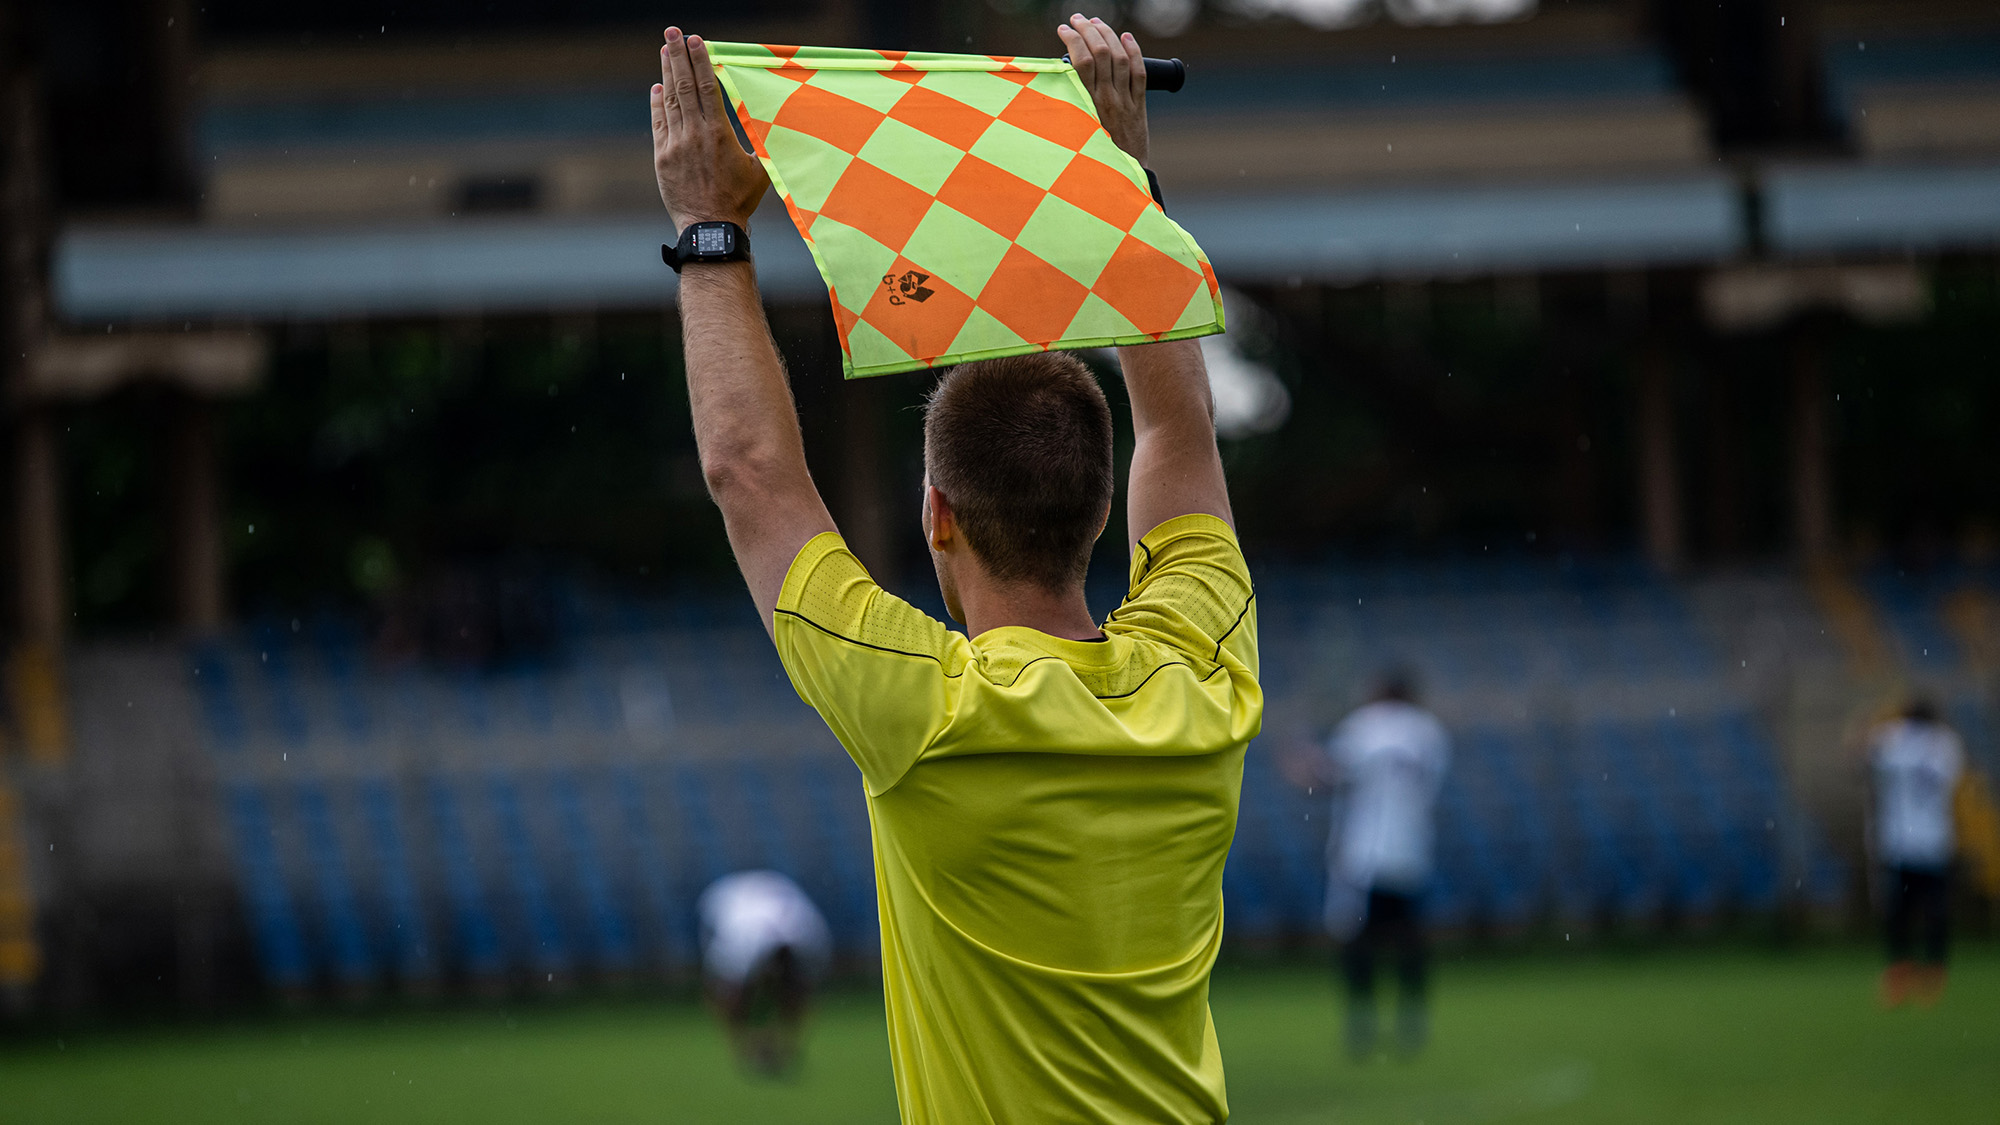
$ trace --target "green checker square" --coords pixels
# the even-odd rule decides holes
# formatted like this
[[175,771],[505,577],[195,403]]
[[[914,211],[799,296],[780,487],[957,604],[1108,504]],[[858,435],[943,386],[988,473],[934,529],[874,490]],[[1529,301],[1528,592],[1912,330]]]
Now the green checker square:
[[1014,241],[1087,287],[1093,284],[1123,240],[1124,234],[1115,227],[1061,199],[1051,196],[1044,199]]
[[908,83],[886,77],[881,72],[866,70],[818,70],[808,83],[886,114],[907,91]]
[[764,121],[771,121],[800,84],[791,78],[780,76],[770,69],[748,66],[724,67],[725,85],[731,88],[749,108],[751,116]]
[[1019,92],[1021,87],[1016,83],[988,72],[933,71],[928,73],[919,83],[935,92],[952,98],[996,118]]
[[786,127],[773,125],[765,138],[765,147],[772,161],[783,170],[784,187],[791,193],[794,204],[807,210],[819,211],[853,158],[850,154],[816,137]]
[[842,303],[858,313],[867,303],[867,298],[882,282],[882,277],[891,270],[897,256],[896,252],[862,232],[822,214],[812,223],[812,237],[818,251],[817,257],[827,273],[829,282],[837,292],[844,295]]
[[1028,88],[1040,93],[1082,108],[1095,117],[1095,112],[1091,102],[1078,91],[1079,79],[1072,79],[1070,71],[1038,72],[1028,84]]
[[854,369],[877,367],[893,363],[906,365],[913,358],[884,334],[865,321],[856,320],[850,328],[847,341],[850,367]]
[[1083,155],[1092,158],[1116,171],[1150,195],[1150,188],[1137,162],[1116,145],[1108,135],[1100,129],[1084,145],[1079,151]]
[[1214,298],[1205,282],[1190,299],[1188,304],[1172,326],[1174,331],[1213,325],[1219,328],[1222,324],[1221,313]]
[[1080,339],[1128,338],[1147,335],[1126,317],[1095,293],[1090,293],[1063,334],[1064,339]]
[[974,144],[969,152],[1046,190],[1054,184],[1074,156],[1072,150],[997,119]]
[[1009,240],[974,220],[941,203],[934,203],[904,247],[902,255],[965,294],[979,294],[1013,244]]
[[983,309],[974,307],[960,331],[948,349],[946,355],[963,355],[1002,347],[1017,347],[1029,343]]
[[858,157],[934,196],[962,158],[961,150],[893,118],[883,121],[860,150]]
[[1190,246],[1191,241],[1181,228],[1156,208],[1148,207],[1135,221],[1129,232],[1134,237],[1194,269],[1196,260]]

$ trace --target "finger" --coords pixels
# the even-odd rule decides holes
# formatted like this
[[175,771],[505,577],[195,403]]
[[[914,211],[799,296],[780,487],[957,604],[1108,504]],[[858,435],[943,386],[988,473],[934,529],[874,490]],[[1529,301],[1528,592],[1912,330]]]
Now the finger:
[[711,126],[732,134],[722,100],[718,80],[705,42],[697,35],[690,35],[686,42],[694,80],[703,111]]
[[1123,93],[1124,81],[1119,71],[1122,60],[1109,28],[1100,20],[1094,18],[1090,21],[1089,34],[1102,93],[1116,95]]
[[676,91],[676,81],[672,43],[678,33],[676,28],[668,28],[666,34],[666,42],[661,49],[662,91],[663,115],[668,135],[675,135],[683,127],[682,110]]
[[1143,53],[1134,36],[1129,32],[1123,34],[1121,42],[1129,70],[1128,81],[1134,96],[1143,102],[1146,89],[1146,76]]
[[655,83],[650,89],[650,102],[652,125],[656,148],[666,140],[667,136],[665,100],[663,86]]
[[678,28],[670,27],[667,31],[669,64],[674,79],[670,87],[670,106],[678,104],[680,118],[678,123],[670,119],[670,127],[681,122],[691,126],[703,120],[704,111],[695,82],[692,63],[688,56],[686,40]]
[[1087,89],[1091,88],[1097,70],[1093,55],[1081,29],[1088,24],[1080,14],[1071,16],[1069,23],[1058,27],[1058,33],[1065,45],[1073,67]]
[[1097,18],[1093,23],[1102,40],[1105,57],[1108,64],[1109,78],[1113,89],[1121,93],[1128,92],[1130,84],[1130,66],[1121,44],[1108,24]]
[[1073,67],[1088,87],[1091,67],[1090,58],[1080,36],[1068,24],[1058,25],[1056,30]]
[[1109,75],[1108,61],[1107,57],[1108,45],[1100,33],[1095,20],[1077,17],[1073,22],[1086,44],[1088,52],[1097,68],[1100,81]]

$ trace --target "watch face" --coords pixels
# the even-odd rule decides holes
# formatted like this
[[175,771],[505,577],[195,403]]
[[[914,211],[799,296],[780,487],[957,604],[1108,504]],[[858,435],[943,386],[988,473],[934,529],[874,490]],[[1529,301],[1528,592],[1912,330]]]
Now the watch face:
[[695,227],[693,242],[693,252],[699,256],[720,255],[730,252],[731,232],[726,226],[715,225],[703,225]]

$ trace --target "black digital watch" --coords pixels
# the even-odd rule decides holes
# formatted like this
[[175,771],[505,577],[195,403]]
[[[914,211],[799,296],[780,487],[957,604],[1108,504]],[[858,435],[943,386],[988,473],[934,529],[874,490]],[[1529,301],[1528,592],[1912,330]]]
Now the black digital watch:
[[686,264],[695,263],[749,260],[750,246],[747,231],[734,223],[723,221],[705,221],[691,224],[683,230],[677,243],[661,245],[662,260],[678,273]]

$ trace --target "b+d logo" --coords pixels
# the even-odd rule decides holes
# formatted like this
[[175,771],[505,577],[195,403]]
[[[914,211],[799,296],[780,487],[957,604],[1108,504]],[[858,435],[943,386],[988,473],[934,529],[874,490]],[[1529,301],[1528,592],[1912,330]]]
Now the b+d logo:
[[907,302],[921,303],[933,296],[935,291],[922,284],[930,279],[930,275],[914,270],[910,270],[898,275],[885,275],[883,279],[885,287],[889,289],[889,302],[893,305],[901,305]]

